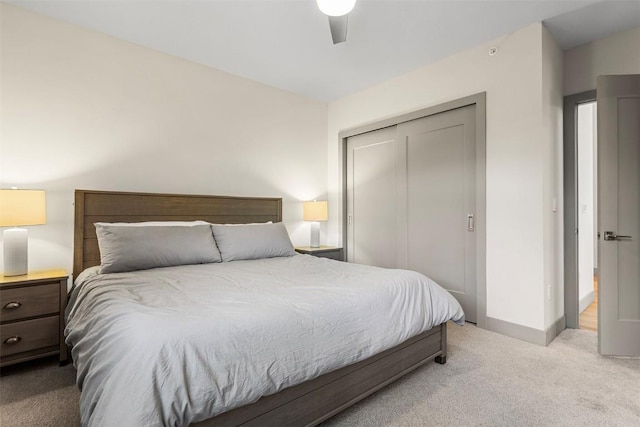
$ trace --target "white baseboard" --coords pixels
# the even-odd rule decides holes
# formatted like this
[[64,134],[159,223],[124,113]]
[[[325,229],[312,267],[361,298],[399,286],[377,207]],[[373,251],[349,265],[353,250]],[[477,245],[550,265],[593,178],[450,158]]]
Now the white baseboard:
[[593,290],[579,300],[579,313],[581,313],[585,310],[594,302],[595,298],[595,291]]

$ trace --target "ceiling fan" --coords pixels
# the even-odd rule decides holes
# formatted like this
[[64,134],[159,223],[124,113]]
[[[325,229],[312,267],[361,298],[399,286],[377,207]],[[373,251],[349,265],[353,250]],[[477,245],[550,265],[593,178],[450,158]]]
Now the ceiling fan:
[[347,33],[348,14],[354,7],[356,0],[316,0],[318,6],[321,11],[328,16],[331,33],[334,44],[345,42]]

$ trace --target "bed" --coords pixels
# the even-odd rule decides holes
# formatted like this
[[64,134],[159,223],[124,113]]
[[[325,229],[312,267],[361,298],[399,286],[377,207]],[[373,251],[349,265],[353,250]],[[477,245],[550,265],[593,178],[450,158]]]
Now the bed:
[[[252,283],[253,277],[259,286],[245,287],[243,297],[230,297],[224,293],[211,297],[212,301],[231,300],[247,305],[267,284],[269,279],[274,292],[283,295],[284,304],[274,309],[274,313],[293,307],[299,312],[310,312],[313,319],[323,314],[315,311],[317,304],[305,304],[303,294],[296,296],[296,291],[314,292],[317,288],[315,269],[333,277],[334,283],[346,276],[369,277],[371,299],[368,303],[372,307],[380,301],[374,294],[388,292],[382,276],[393,271],[376,272],[368,268],[305,255],[249,261],[230,262],[213,265],[184,266],[102,275],[96,273],[96,266],[100,265],[100,251],[94,223],[135,223],[143,221],[186,221],[201,220],[216,224],[277,223],[282,222],[282,200],[277,198],[255,198],[108,192],[77,190],[75,198],[74,277],[81,279],[83,285],[71,297],[88,302],[71,301],[70,310],[77,309],[67,328],[67,342],[74,346],[72,352],[82,390],[81,411],[89,413],[104,403],[104,413],[114,412],[105,401],[137,389],[120,389],[95,386],[104,382],[96,368],[113,365],[126,366],[129,345],[118,345],[128,337],[117,337],[106,347],[115,349],[117,355],[97,357],[108,352],[91,350],[115,333],[107,330],[93,331],[93,340],[88,340],[92,333],[86,326],[108,320],[90,317],[109,301],[131,301],[131,296],[119,297],[125,287],[121,283],[134,283],[142,276],[164,274],[151,280],[172,292],[177,289],[181,296],[200,291],[196,286],[212,277],[212,287],[221,292],[231,283]],[[195,402],[198,398],[187,383],[187,396],[174,402],[160,401],[157,412],[167,412],[177,417],[143,422],[149,424],[237,426],[293,425],[316,425],[407,373],[432,360],[441,363],[446,363],[446,320],[464,321],[460,307],[448,306],[437,323],[419,317],[423,331],[392,337],[380,334],[385,343],[375,343],[360,352],[345,366],[310,375],[310,379],[296,379],[295,373],[281,373],[275,361],[273,383],[256,397],[254,385],[240,391],[247,402],[230,405],[228,411],[209,405],[206,409],[215,415],[210,419],[200,411],[196,416],[183,418],[185,402]],[[224,342],[259,352],[272,349],[261,347],[259,335],[236,342],[233,335],[223,336],[229,328],[217,330]],[[166,384],[154,385],[156,394],[169,387],[176,396],[186,391],[181,386],[166,386],[181,381],[173,370],[163,380]],[[144,292],[146,280],[132,298],[162,299],[164,293]],[[332,366],[334,353],[319,347],[312,351]],[[122,368],[110,377],[128,376],[130,385],[135,383],[137,372]],[[142,311],[136,309],[124,314],[137,316],[136,324],[142,324],[150,318],[143,313],[147,306]],[[348,301],[351,289],[334,287],[338,301]],[[190,315],[199,316],[197,307],[190,314],[180,300],[182,311],[178,310],[179,320]],[[332,310],[341,315],[348,313],[346,304],[335,303]],[[347,350],[342,339],[329,344],[327,348],[340,347],[340,352]],[[208,293],[194,299],[196,307],[209,298]],[[274,281],[269,278],[281,278],[283,274],[291,274],[291,280]],[[170,365],[175,357],[172,353],[161,365]],[[110,295],[111,300],[99,300],[95,295],[101,294]],[[426,299],[441,291],[428,288]],[[212,312],[223,312],[228,306],[218,305]],[[396,327],[389,321],[389,325],[381,324],[376,330]],[[291,351],[275,356],[285,358],[297,352]],[[173,316],[162,330],[171,330]],[[82,324],[78,320],[83,316],[90,320]],[[263,309],[263,314],[270,318],[269,309]],[[166,307],[168,303],[160,301],[158,306]],[[224,387],[234,388],[232,380]],[[354,287],[362,287],[362,283],[354,283]],[[153,348],[154,342],[149,340],[149,348]],[[199,360],[208,358],[199,353]],[[95,425],[109,424],[103,420]],[[182,366],[194,366],[192,361]],[[414,297],[408,296],[410,305]],[[257,327],[262,322],[255,319]],[[112,360],[125,361],[119,364]]]

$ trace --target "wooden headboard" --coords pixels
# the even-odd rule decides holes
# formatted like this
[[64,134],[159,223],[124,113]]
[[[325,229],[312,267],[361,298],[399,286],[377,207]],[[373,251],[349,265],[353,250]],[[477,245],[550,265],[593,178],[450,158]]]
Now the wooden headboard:
[[75,190],[74,258],[73,272],[74,278],[86,268],[100,264],[100,255],[94,224],[98,222],[183,221],[202,220],[214,223],[232,224],[270,221],[277,222],[282,221],[282,198],[260,198],[192,195]]

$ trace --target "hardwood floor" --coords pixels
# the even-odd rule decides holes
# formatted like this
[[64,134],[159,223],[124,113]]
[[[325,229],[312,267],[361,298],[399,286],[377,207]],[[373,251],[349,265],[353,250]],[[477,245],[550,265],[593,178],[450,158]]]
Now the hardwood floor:
[[579,325],[580,329],[585,329],[597,332],[597,323],[598,317],[597,313],[598,293],[598,281],[597,277],[594,277],[594,281],[595,297],[593,302],[584,312],[580,314],[579,321]]

